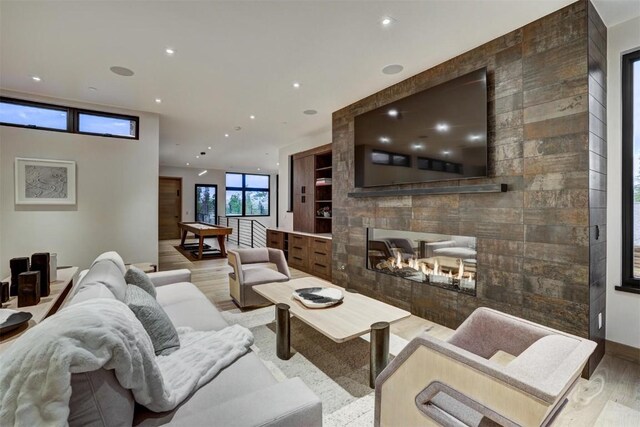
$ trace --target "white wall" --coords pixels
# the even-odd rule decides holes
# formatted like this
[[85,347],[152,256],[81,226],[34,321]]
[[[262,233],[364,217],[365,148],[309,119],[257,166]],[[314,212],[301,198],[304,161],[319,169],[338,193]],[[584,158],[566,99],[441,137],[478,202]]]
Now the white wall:
[[[300,152],[331,143],[332,139],[331,124],[328,129],[303,139],[299,140],[292,144],[279,149],[279,227],[288,230],[293,230],[293,213],[287,212],[289,205],[289,156]],[[311,174],[316,171],[310,171]]]
[[[194,211],[195,203],[195,184],[213,184],[217,185],[218,197],[217,204],[218,216],[225,216],[226,185],[225,170],[207,169],[207,173],[201,177],[197,175],[204,169],[200,169],[185,167],[180,167],[160,166],[160,176],[171,177],[182,177],[182,221],[193,221],[195,213]],[[247,219],[253,219],[257,220],[268,227],[274,227],[276,216],[276,184],[275,175],[270,175],[270,182],[271,191],[270,204],[270,216],[266,217],[247,217]],[[242,171],[233,170],[232,172],[236,172],[241,173]],[[253,171],[245,173],[258,173]]]
[[613,288],[621,283],[621,239],[622,235],[621,212],[621,163],[622,159],[621,124],[621,57],[623,53],[640,48],[640,18],[635,18],[608,29],[607,60],[608,64],[607,71],[608,80],[607,89],[607,166],[608,172],[607,181],[607,275],[608,279],[607,294],[607,327],[606,336],[608,340],[640,348],[640,295],[617,291]]
[[[57,252],[59,265],[75,265],[86,268],[102,251],[117,250],[127,262],[158,261],[158,189],[159,115],[38,97],[31,95],[2,91],[3,96],[140,116],[140,137],[139,141],[11,127],[0,125],[0,258],[0,272],[4,278],[9,272],[9,259],[42,251]],[[14,161],[15,157],[70,160],[76,161],[77,205],[66,207],[52,207],[16,206],[14,202]]]

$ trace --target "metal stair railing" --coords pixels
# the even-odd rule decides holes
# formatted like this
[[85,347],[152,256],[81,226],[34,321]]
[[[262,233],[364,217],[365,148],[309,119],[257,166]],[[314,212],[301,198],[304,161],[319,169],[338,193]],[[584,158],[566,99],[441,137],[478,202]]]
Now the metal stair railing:
[[251,247],[252,248],[266,247],[266,226],[257,220],[239,217],[217,216],[217,224],[223,226],[229,227],[233,229],[233,232],[227,236],[227,241],[235,243],[239,246]]

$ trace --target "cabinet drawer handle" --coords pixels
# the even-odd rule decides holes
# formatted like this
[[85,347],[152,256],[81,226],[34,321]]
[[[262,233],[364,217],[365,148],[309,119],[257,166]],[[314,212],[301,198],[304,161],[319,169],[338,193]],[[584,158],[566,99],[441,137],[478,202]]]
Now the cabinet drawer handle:
[[300,261],[304,261],[302,259],[294,256],[293,258],[296,260]]
[[323,245],[326,244],[326,241],[322,240],[314,239],[316,243],[323,244]]
[[319,267],[326,268],[326,265],[321,264],[317,263],[314,264]]
[[294,249],[302,250],[304,248],[297,246],[293,246],[293,250]]
[[327,256],[326,255],[328,254],[320,252],[317,251],[313,252],[317,255]]

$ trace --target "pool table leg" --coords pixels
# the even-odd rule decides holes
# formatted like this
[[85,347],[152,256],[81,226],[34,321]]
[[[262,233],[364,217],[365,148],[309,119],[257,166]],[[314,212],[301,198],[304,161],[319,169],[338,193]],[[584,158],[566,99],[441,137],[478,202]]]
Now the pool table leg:
[[203,236],[202,233],[199,237],[199,246],[198,259],[201,260],[202,260],[203,256],[204,235]]
[[218,235],[217,238],[219,246],[220,251],[222,256],[224,257],[228,256],[227,255],[225,248],[225,237],[222,235]]
[[187,234],[187,230],[186,229],[182,229],[181,232],[181,240],[180,245],[183,249],[184,247],[184,246]]

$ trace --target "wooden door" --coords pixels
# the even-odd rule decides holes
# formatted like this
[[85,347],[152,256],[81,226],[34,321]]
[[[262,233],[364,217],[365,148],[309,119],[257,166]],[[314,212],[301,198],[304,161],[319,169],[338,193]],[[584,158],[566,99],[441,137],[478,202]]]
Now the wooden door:
[[315,168],[314,155],[294,159],[294,192],[293,215],[294,231],[314,232],[314,221],[315,217],[314,204],[314,199],[315,179],[314,174]]
[[179,239],[179,231],[178,224],[181,220],[182,202],[182,178],[166,177],[160,177],[159,182],[159,240],[172,239]]

